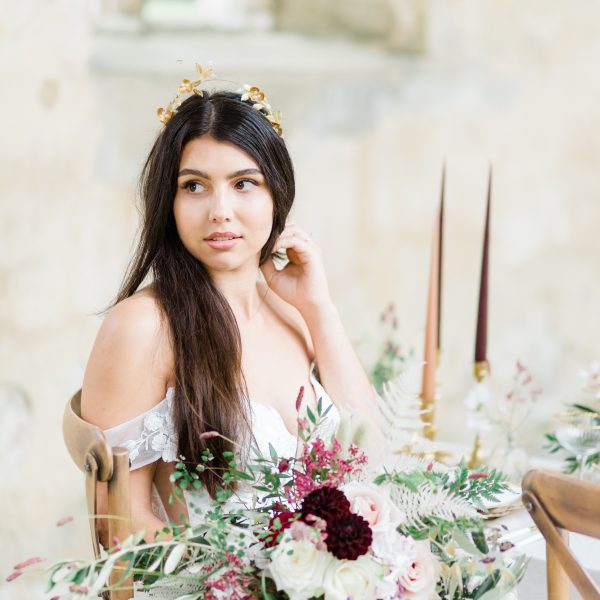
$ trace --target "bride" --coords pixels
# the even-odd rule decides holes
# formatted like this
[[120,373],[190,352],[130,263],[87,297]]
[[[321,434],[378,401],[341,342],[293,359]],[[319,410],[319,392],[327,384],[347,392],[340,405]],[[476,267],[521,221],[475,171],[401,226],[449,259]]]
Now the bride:
[[[158,113],[164,123],[141,172],[142,225],[139,243],[117,296],[99,329],[85,372],[82,390],[82,417],[104,429],[111,445],[124,445],[130,450],[132,514],[134,529],[145,529],[147,541],[165,526],[165,518],[177,523],[187,507],[167,504],[174,459],[181,454],[189,462],[198,462],[206,448],[214,454],[214,467],[225,466],[224,451],[236,451],[227,438],[246,448],[252,438],[262,449],[270,443],[283,455],[295,452],[297,427],[296,397],[304,387],[303,405],[315,406],[318,398],[369,416],[373,413],[373,391],[353,350],[328,291],[326,276],[318,247],[300,226],[287,220],[295,195],[293,165],[278,124],[261,91],[251,87],[249,93],[198,90],[204,73],[198,82],[187,82],[191,97]],[[202,484],[211,496],[221,484],[213,471],[202,472]],[[98,513],[106,514],[106,492],[100,483]],[[289,261],[284,268],[274,263],[273,255],[284,250]],[[161,498],[166,514],[153,507],[153,493]],[[106,545],[106,523],[100,522],[101,541]],[[329,224],[330,235],[337,235],[337,223]],[[218,431],[222,436],[201,436],[208,431]],[[329,419],[336,419],[337,409],[329,411]]]

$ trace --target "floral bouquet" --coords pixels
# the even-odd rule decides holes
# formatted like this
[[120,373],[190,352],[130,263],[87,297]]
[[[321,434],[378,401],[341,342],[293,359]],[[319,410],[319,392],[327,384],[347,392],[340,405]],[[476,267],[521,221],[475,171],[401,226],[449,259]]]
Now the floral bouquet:
[[[99,560],[65,560],[50,566],[49,589],[55,599],[95,598],[110,589],[118,589],[132,573],[135,581],[135,598],[224,599],[309,599],[342,600],[460,598],[490,600],[504,597],[520,581],[527,564],[503,531],[484,527],[485,503],[507,488],[505,476],[493,470],[470,472],[463,463],[451,468],[422,456],[397,456],[389,467],[370,471],[367,458],[355,443],[342,443],[338,435],[326,440],[318,434],[325,415],[320,400],[315,411],[306,408],[307,419],[299,419],[299,448],[296,457],[279,457],[272,446],[267,457],[253,447],[244,461],[230,452],[228,470],[221,474],[223,484],[205,508],[197,508],[189,523],[169,526],[154,541],[146,542],[141,531],[103,551]],[[202,487],[199,473],[211,467],[212,455],[207,450],[200,465],[188,465],[182,458],[172,475],[173,489],[170,502],[186,497],[189,507],[195,491]],[[119,582],[109,576],[117,564],[123,576]],[[16,577],[31,561],[19,565],[12,577]]]

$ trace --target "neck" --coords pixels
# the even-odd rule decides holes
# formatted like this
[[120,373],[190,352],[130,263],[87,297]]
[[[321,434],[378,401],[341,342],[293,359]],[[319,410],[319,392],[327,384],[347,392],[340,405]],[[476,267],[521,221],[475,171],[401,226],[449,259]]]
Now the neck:
[[258,280],[258,266],[253,266],[241,270],[231,271],[214,271],[210,273],[211,277],[216,285],[228,301],[233,311],[238,323],[251,320],[257,313],[263,300],[259,293],[257,284]]

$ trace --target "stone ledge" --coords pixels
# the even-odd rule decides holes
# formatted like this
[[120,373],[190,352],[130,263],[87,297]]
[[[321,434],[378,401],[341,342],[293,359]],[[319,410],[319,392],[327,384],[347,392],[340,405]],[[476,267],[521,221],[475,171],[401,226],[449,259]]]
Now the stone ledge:
[[90,58],[90,66],[95,73],[122,75],[189,76],[194,63],[213,60],[217,74],[254,73],[259,72],[264,75],[323,76],[333,75],[337,78],[352,78],[358,81],[365,78],[387,78],[394,75],[405,61],[402,56],[391,53],[374,44],[312,38],[297,33],[275,32],[218,33],[214,32],[181,32],[155,31],[126,35],[110,34],[103,32],[96,33]]

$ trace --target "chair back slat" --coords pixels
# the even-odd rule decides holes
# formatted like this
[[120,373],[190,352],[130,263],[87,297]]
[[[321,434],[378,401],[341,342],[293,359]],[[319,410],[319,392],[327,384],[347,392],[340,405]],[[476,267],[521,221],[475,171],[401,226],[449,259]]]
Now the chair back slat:
[[97,465],[94,457],[90,455],[88,463],[89,469],[86,468],[85,477],[85,487],[87,503],[87,509],[90,526],[90,532],[95,559],[100,558],[100,548],[98,530],[98,523],[95,515],[97,514]]
[[600,600],[600,590],[578,562],[568,546],[568,532],[571,531],[600,539],[600,485],[596,485],[552,472],[534,470],[527,473],[522,482],[522,501],[546,541],[548,596],[549,600],[569,600],[569,579],[585,600]]
[[566,475],[547,471],[534,470],[529,472],[523,480],[523,488],[534,493],[538,497],[543,499],[543,506],[557,527],[573,532],[600,539],[600,486],[586,481],[580,481]]
[[[125,447],[113,447],[114,463],[114,475],[108,483],[108,514],[117,515],[117,519],[109,519],[108,524],[110,543],[124,540],[132,533],[129,464],[129,453]],[[127,561],[116,562],[110,578],[110,583],[126,589],[120,590],[114,590],[111,595],[111,600],[128,600],[133,594],[133,578],[131,574],[124,582],[120,581],[126,571]]]
[[63,415],[63,435],[66,446],[73,460],[80,470],[86,472],[89,454],[93,456],[97,465],[97,475],[98,481],[106,482],[112,477],[113,469],[113,461],[112,452],[104,434],[100,428],[83,420],[81,416],[81,390],[78,390],[68,402]]
[[[81,389],[71,397],[65,408],[63,419],[63,437],[68,450],[77,467],[85,473],[87,508],[90,519],[90,528],[93,547],[96,558],[100,556],[97,522],[97,485],[98,481],[107,483],[108,514],[115,517],[108,520],[109,546],[116,537],[122,541],[130,534],[132,529],[131,514],[129,459],[128,449],[121,447],[110,447],[104,434],[100,428],[82,419],[81,414]],[[111,600],[129,600],[133,595],[133,577],[131,573],[122,583],[120,580],[126,572],[126,562],[117,562],[109,580],[114,584],[119,583],[119,588],[102,595]]]

